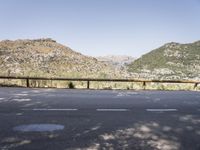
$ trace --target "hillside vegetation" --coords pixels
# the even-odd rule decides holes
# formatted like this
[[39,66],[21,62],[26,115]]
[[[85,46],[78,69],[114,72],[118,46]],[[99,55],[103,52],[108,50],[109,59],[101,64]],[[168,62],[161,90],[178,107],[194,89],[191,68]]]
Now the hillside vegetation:
[[140,78],[155,79],[190,79],[199,80],[200,78],[200,41],[197,42],[192,43],[188,44],[170,43],[169,43],[144,55],[140,58],[136,60],[128,66],[128,70],[131,74],[131,76]]
[[35,40],[22,40],[10,41],[8,40],[0,42],[0,68],[1,70],[0,75],[26,76],[34,76],[57,77],[84,77],[113,78],[117,78],[121,73],[110,65],[105,63],[100,62],[95,58],[83,55],[74,51],[70,48],[62,45],[51,39],[39,39]]

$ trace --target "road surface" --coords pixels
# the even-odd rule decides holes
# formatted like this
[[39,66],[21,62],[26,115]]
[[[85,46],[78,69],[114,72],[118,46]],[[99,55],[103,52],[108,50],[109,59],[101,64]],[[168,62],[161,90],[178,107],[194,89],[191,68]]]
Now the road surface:
[[118,90],[114,91],[98,90],[80,90],[58,89],[4,88],[0,88],[0,150],[54,150],[105,149],[115,150],[115,149],[154,150],[200,150],[200,92],[184,91],[122,91]]

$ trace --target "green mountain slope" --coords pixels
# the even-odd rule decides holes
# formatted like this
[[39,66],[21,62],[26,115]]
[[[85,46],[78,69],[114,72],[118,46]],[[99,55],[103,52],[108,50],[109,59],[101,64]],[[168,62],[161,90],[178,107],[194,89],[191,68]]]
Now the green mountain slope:
[[200,79],[200,41],[192,43],[188,44],[170,43],[169,43],[144,55],[140,58],[136,60],[128,66],[128,71],[132,73],[133,76],[138,76],[143,78],[164,79]]

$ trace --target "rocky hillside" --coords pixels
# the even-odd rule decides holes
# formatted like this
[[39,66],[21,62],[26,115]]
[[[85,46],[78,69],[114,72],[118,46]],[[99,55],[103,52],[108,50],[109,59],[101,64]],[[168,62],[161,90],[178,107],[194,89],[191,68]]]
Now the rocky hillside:
[[200,80],[200,41],[199,41],[192,43],[188,44],[170,43],[167,44],[144,55],[140,58],[136,60],[127,67],[130,69],[128,69],[131,74],[132,77],[142,78],[153,79],[196,79]]
[[0,75],[8,75],[29,76],[33,76],[70,77],[97,77],[110,78],[117,77],[120,73],[114,68],[107,63],[99,62],[96,58],[85,56],[81,54],[74,51],[68,47],[62,45],[51,39],[39,39],[35,40],[20,40],[12,41],[6,40],[0,42],[0,68],[1,70]]

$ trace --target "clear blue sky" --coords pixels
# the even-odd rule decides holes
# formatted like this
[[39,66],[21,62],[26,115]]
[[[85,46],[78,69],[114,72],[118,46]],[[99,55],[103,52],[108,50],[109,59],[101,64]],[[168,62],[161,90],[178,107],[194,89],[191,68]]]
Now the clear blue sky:
[[12,40],[19,39],[30,39],[50,37],[65,45],[69,46],[73,49],[86,55],[96,56],[113,54],[114,55],[131,55],[137,57],[151,50],[160,46],[165,43],[173,41],[183,43],[188,43],[200,40],[200,0],[0,0],[0,40],[8,39]]

